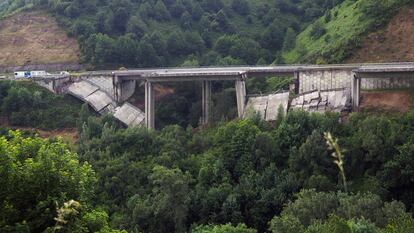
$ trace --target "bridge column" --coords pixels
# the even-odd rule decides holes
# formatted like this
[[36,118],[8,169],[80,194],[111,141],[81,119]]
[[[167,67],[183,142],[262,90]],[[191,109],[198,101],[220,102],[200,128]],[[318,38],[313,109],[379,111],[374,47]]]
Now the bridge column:
[[238,116],[239,118],[243,118],[244,113],[245,109],[246,99],[246,88],[244,78],[245,78],[245,74],[243,74],[242,77],[242,79],[236,81],[235,87],[236,89],[237,107],[238,111]]
[[202,81],[202,124],[208,124],[210,117],[211,99],[211,81]]
[[361,78],[354,75],[352,79],[351,86],[351,93],[352,103],[354,107],[359,107],[360,103],[360,99],[361,85]]
[[294,74],[295,90],[295,94],[299,94],[300,92],[300,75],[299,71],[295,71]]
[[145,84],[145,119],[146,127],[149,129],[155,129],[155,94],[154,90],[153,83],[146,81]]
[[113,80],[112,78],[113,84],[114,95],[113,93],[116,102],[118,103],[122,102],[120,100],[120,98],[122,95],[122,82],[119,78],[118,76],[114,75],[113,76]]

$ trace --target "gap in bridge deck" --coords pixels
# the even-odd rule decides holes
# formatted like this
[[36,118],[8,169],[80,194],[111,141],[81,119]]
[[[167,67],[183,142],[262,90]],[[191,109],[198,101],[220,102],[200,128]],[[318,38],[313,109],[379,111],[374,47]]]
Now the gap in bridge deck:
[[212,81],[212,98],[211,115],[210,119],[213,123],[215,122],[231,120],[237,118],[238,114],[237,109],[237,103],[235,85],[235,81]]
[[288,91],[295,82],[294,77],[292,76],[267,76],[269,77],[259,78],[251,78],[247,79],[246,84],[247,95],[266,95],[281,91]]

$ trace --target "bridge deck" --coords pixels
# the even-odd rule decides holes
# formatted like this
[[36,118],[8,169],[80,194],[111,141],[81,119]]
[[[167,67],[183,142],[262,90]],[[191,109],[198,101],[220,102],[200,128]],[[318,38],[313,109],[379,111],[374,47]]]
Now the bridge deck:
[[[340,70],[348,70],[357,73],[394,73],[398,72],[405,73],[414,73],[414,63],[409,63],[394,63],[372,64],[355,64],[321,65],[297,65],[275,66],[247,67],[249,66],[239,67],[224,67],[220,68],[216,67],[200,68],[178,68],[156,69],[138,69],[118,71],[106,71],[106,75],[112,75],[123,80],[148,80],[156,82],[181,81],[224,80],[239,80],[244,73],[249,77],[261,77],[273,75],[276,76],[287,76],[292,75],[296,72]],[[104,75],[101,71],[99,75]]]

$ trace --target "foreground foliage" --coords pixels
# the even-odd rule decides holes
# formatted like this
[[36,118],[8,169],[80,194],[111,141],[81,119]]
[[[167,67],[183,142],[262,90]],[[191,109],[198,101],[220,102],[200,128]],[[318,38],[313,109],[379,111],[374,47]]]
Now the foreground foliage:
[[[409,230],[412,222],[411,214],[414,192],[411,176],[414,172],[411,157],[413,153],[414,111],[401,116],[369,116],[362,113],[352,114],[347,123],[340,124],[338,115],[329,113],[323,115],[300,112],[292,112],[272,125],[256,119],[233,121],[200,131],[190,128],[184,129],[177,126],[169,126],[158,132],[149,132],[144,129],[116,129],[110,121],[89,119],[82,128],[79,145],[79,152],[82,160],[90,162],[99,175],[97,191],[100,200],[109,210],[111,226],[121,229],[127,229],[132,232],[185,232],[192,228],[204,232],[219,232],[223,229],[232,229],[230,225],[226,227],[212,226],[232,223],[235,228],[239,222],[262,233],[270,229],[276,232],[334,232],[332,227],[346,225],[353,232],[362,232],[351,229],[371,229],[395,232],[397,224],[404,223]],[[349,193],[337,193],[342,188],[343,183],[326,145],[323,132],[330,132],[339,138],[338,142],[345,151],[344,163]],[[304,189],[314,190],[299,192]]]
[[94,196],[94,186],[97,180],[94,172],[88,163],[80,163],[76,154],[69,151],[68,147],[59,141],[53,142],[36,137],[30,138],[23,138],[19,131],[10,131],[6,137],[0,137],[0,184],[2,188],[0,192],[0,232],[106,232],[111,232],[108,223],[108,215],[100,209],[92,210],[91,201]]

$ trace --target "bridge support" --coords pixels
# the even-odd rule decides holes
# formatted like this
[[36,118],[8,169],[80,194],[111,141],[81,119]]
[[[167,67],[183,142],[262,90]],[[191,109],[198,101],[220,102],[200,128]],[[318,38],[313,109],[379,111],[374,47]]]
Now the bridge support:
[[211,100],[211,81],[202,81],[202,124],[204,125],[209,123],[210,116]]
[[297,72],[294,72],[294,78],[295,90],[295,94],[299,94],[300,92],[300,75],[299,71],[295,71]]
[[356,76],[357,75],[353,75],[352,81],[351,84],[351,93],[352,103],[354,107],[359,107],[360,103],[360,99],[361,85],[361,78]]
[[145,123],[147,128],[150,129],[155,129],[155,94],[153,85],[154,84],[149,81],[146,81],[145,84]]
[[[136,81],[134,80],[130,80],[124,81],[122,80],[118,77],[114,75],[113,78],[113,95],[117,103],[121,103],[125,101],[129,98],[134,94],[136,85]],[[106,84],[103,84],[99,86],[103,86]]]
[[246,88],[244,79],[242,78],[241,80],[237,80],[235,86],[236,90],[237,106],[238,112],[238,116],[239,118],[243,118],[244,113],[245,109],[246,99]]
[[118,103],[122,102],[120,100],[120,98],[122,95],[121,91],[122,91],[121,83],[122,83],[118,76],[114,75],[112,78],[113,84],[113,93],[114,91],[113,95],[116,102]]

